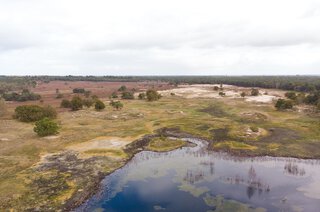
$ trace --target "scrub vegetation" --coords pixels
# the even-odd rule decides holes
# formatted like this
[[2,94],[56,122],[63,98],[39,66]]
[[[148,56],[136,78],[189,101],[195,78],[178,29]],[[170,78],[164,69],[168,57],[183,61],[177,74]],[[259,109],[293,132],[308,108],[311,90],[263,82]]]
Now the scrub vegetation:
[[[175,88],[175,84],[169,85],[159,84],[156,88],[148,82],[144,84],[135,84],[130,87],[123,81],[115,89],[111,90],[103,96],[99,92],[99,98],[105,105],[105,109],[97,111],[94,107],[85,106],[83,99],[97,100],[94,89],[81,86],[86,90],[92,90],[92,97],[80,97],[81,93],[73,94],[73,88],[58,91],[64,94],[66,100],[56,100],[56,85],[52,91],[52,100],[55,104],[49,104],[58,113],[53,117],[43,116],[44,112],[40,102],[30,101],[25,102],[36,113],[24,121],[19,114],[29,110],[19,110],[14,119],[15,109],[21,106],[26,107],[23,103],[9,103],[1,100],[0,137],[1,146],[0,153],[0,210],[11,209],[16,211],[33,210],[45,211],[68,210],[80,204],[95,192],[102,178],[106,175],[125,164],[136,152],[146,149],[154,151],[168,151],[188,144],[179,138],[191,136],[206,139],[209,143],[209,149],[215,151],[222,151],[241,156],[260,156],[265,155],[304,158],[320,158],[320,116],[311,105],[305,103],[293,104],[293,108],[289,110],[278,110],[274,107],[276,100],[269,102],[255,102],[246,100],[260,96],[250,96],[250,90],[238,87],[239,98],[230,97],[230,91],[227,86],[223,86],[224,97],[219,97],[220,85],[216,91],[213,87],[205,88],[209,92],[213,92],[217,98],[187,98],[175,91],[168,90],[168,95],[162,95],[161,90],[164,86],[166,89]],[[35,122],[46,117],[53,118],[59,129],[59,134],[54,133],[50,136],[39,137],[34,131]],[[156,90],[157,98],[150,101],[133,100],[131,96],[148,90]],[[279,94],[278,98],[294,101],[292,94],[286,96],[277,90]],[[39,82],[37,77],[27,77],[30,82],[36,81],[36,85],[27,83],[27,87],[34,85],[36,90]],[[42,77],[41,81],[57,79],[63,79],[58,77]],[[59,83],[63,84],[72,82],[78,78],[65,77],[68,81]],[[260,95],[266,92],[271,93],[275,90],[269,89],[259,90]],[[123,98],[122,92],[130,92],[130,98]],[[220,208],[225,207],[219,201],[215,200],[215,205]],[[307,83],[316,87],[314,80],[308,78]],[[38,93],[49,101],[44,93]],[[241,92],[249,93],[242,97]],[[148,100],[147,95],[140,99]],[[292,83],[301,82],[299,78]],[[92,82],[98,78],[91,77]],[[309,98],[313,101],[317,97]],[[116,94],[110,99],[112,93]],[[50,119],[45,119],[46,124]],[[133,87],[137,90],[135,94]]]

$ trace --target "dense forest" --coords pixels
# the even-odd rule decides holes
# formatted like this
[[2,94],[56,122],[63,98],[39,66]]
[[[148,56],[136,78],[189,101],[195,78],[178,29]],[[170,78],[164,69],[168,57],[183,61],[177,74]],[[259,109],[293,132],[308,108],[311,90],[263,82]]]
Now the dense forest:
[[28,85],[35,85],[37,81],[48,82],[57,80],[68,81],[120,81],[124,82],[147,81],[162,81],[177,84],[185,83],[190,84],[221,84],[219,83],[248,87],[274,88],[286,90],[304,91],[305,92],[320,91],[320,76],[72,76],[67,76],[0,76],[0,92],[12,88],[18,85],[21,87]]

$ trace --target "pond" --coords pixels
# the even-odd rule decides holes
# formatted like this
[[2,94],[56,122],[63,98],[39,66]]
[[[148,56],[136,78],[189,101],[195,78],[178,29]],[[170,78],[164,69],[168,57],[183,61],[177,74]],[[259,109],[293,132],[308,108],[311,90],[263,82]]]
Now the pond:
[[290,158],[272,157],[258,157],[252,158],[236,157],[223,153],[207,151],[207,142],[196,139],[185,139],[198,145],[194,147],[185,147],[169,152],[160,153],[144,151],[137,154],[123,167],[105,178],[102,182],[102,187],[100,191],[74,211],[142,212],[156,211],[173,212],[181,211],[185,212],[218,211],[308,211],[312,212],[320,211],[320,160],[306,160]]

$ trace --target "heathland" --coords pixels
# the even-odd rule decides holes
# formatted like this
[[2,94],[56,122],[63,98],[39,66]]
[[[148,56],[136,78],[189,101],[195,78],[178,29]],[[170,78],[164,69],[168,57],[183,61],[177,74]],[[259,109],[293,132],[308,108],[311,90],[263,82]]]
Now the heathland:
[[[0,152],[0,209],[52,211],[70,209],[80,204],[95,192],[101,179],[109,173],[122,166],[137,152],[142,150],[161,151],[169,151],[189,144],[179,138],[188,136],[201,138],[207,140],[211,151],[221,151],[240,156],[260,156],[264,155],[303,158],[320,158],[320,116],[315,106],[303,103],[294,103],[292,108],[278,110],[274,105],[278,99],[287,99],[286,91],[273,88],[257,88],[260,94],[251,96],[252,88],[250,83],[245,87],[222,84],[184,84],[180,82],[170,83],[163,81],[139,81],[123,82],[89,81],[38,80],[25,82],[12,82],[3,93],[18,92],[27,88],[31,94],[39,94],[42,98],[23,101],[1,101],[0,136],[1,147]],[[59,133],[50,136],[40,137],[34,132],[34,122],[21,122],[14,117],[16,107],[22,105],[38,105],[43,107],[49,105],[57,111],[57,116],[54,120],[59,126]],[[101,110],[91,107],[73,111],[68,108],[60,108],[61,99],[70,99],[75,96],[79,96],[83,99],[92,97],[99,98],[107,107]],[[162,97],[156,101],[149,101],[143,98],[139,99],[138,95],[151,89],[158,91]],[[135,99],[121,99],[121,94],[125,90],[134,94]],[[110,101],[121,101],[123,108],[117,108],[110,106]],[[297,96],[302,92],[308,95],[313,91],[307,85],[305,91],[297,91]],[[118,89],[124,84],[124,89]]]

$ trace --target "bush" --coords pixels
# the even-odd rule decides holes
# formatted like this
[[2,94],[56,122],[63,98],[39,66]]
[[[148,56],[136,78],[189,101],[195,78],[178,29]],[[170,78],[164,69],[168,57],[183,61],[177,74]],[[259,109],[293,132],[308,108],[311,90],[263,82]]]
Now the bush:
[[83,105],[82,99],[78,96],[76,96],[72,98],[71,103],[71,109],[74,111],[81,109],[82,109]]
[[83,99],[82,101],[83,105],[87,107],[88,108],[89,108],[96,102],[92,99]]
[[56,97],[58,99],[63,98],[63,94],[59,93],[58,93]]
[[127,90],[126,86],[122,85],[118,90],[118,91],[123,92]]
[[295,100],[297,99],[297,96],[295,92],[291,91],[290,92],[286,92],[285,95],[288,99]]
[[125,91],[124,93],[123,91],[121,98],[124,99],[134,99],[134,96],[132,92]]
[[226,94],[225,93],[220,91],[219,94],[221,96],[225,96]]
[[15,109],[15,113],[14,117],[21,121],[26,122],[31,122],[40,120],[44,118],[56,118],[57,114],[54,108],[50,107],[51,106],[44,107],[44,108],[37,105],[22,105],[24,106],[19,106]]
[[320,92],[314,92],[316,93],[309,94],[309,95],[305,97],[305,103],[307,104],[311,104],[316,105],[320,99]]
[[160,99],[161,97],[161,96],[156,90],[150,89],[148,91],[147,89],[146,96],[148,101],[155,101]]
[[65,108],[71,108],[71,102],[69,100],[65,99],[64,98],[61,102],[60,107]]
[[112,101],[111,100],[110,105],[117,110],[119,110],[123,108],[123,104],[119,101]]
[[38,100],[41,99],[41,96],[38,94],[33,93],[28,90],[29,89],[24,89],[21,94],[15,92],[9,93],[7,93],[3,94],[3,99],[4,97],[5,101],[17,101],[22,102],[31,100],[32,101]]
[[259,94],[259,90],[254,88],[252,88],[251,92],[251,96],[258,96]]
[[293,108],[293,104],[291,100],[279,99],[278,99],[275,105],[275,106],[277,109],[278,110],[292,109]]
[[243,98],[247,95],[246,94],[245,92],[241,92],[240,96]]
[[214,86],[213,89],[214,91],[218,91],[219,89],[219,87],[218,86]]
[[146,94],[144,93],[139,93],[138,98],[141,100],[146,98]]
[[73,91],[73,93],[85,93],[85,89],[83,88],[74,88]]
[[97,100],[95,104],[95,109],[99,111],[99,110],[103,110],[105,108],[105,104],[100,100]]
[[111,96],[111,98],[118,98],[118,96],[116,92],[113,92]]
[[34,132],[35,132],[40,136],[45,136],[58,134],[58,130],[59,128],[58,124],[51,120],[52,119],[47,118],[43,118],[35,123]]

